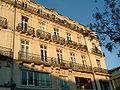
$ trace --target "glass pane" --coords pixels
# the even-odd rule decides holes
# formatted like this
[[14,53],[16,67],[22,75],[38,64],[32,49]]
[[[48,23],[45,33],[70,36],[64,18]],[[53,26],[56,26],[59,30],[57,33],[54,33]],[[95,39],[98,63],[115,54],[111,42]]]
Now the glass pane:
[[22,71],[22,85],[27,85],[27,71]]
[[47,61],[47,51],[45,51],[45,59],[43,60]]
[[25,43],[24,40],[21,40],[21,43],[24,44]]
[[37,72],[34,73],[34,78],[35,86],[39,86],[39,77]]
[[41,49],[41,60],[44,61],[43,49],[42,51]]
[[33,85],[33,72],[28,72],[28,83],[29,85]]

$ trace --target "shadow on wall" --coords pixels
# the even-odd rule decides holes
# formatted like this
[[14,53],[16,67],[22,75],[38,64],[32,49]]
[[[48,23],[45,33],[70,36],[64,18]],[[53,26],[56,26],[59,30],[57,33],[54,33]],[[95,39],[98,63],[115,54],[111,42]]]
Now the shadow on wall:
[[[64,70],[60,69],[61,68],[50,66],[52,67],[46,67],[42,65],[37,66],[32,63],[31,64],[25,63],[18,63],[20,64],[14,63],[14,75],[12,75],[13,79],[13,81],[12,85],[10,83],[6,84],[5,83],[1,85],[0,86],[0,90],[10,90],[9,88],[12,86],[13,86],[14,89],[12,90],[95,90],[94,86],[93,88],[93,83],[91,79],[86,77],[87,78],[81,77],[75,77],[73,78],[68,76],[73,73],[71,72],[73,71],[69,71],[67,75],[66,75]],[[102,90],[110,90],[109,87],[108,81],[99,80]],[[11,70],[9,68],[11,68],[11,65],[9,65],[6,67],[3,68],[3,65],[4,67],[4,64],[2,64],[1,68],[2,70],[2,67],[4,70],[1,71],[7,70]],[[2,76],[7,77],[4,75],[8,75],[7,74],[12,72],[9,71],[7,72],[1,72]],[[10,73],[9,76],[9,81],[11,77]],[[5,82],[5,80],[2,81]],[[66,71],[68,71],[67,69]],[[62,75],[61,73],[62,71]],[[5,61],[4,62],[5,64]],[[73,79],[75,80],[72,80]],[[76,82],[73,82],[74,81]]]

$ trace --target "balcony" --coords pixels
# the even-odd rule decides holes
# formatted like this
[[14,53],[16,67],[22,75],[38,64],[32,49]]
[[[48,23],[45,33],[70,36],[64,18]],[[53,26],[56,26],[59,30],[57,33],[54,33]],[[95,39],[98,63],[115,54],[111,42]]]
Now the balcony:
[[78,44],[78,49],[85,50],[83,51],[88,51],[88,49],[86,45]]
[[13,55],[12,50],[12,49],[4,47],[1,47],[0,45],[0,58],[12,58],[12,53]]
[[65,38],[58,36],[54,35],[52,36],[53,38],[53,42],[57,43],[58,44],[64,45],[65,43]]
[[20,32],[22,35],[22,33],[28,35],[35,36],[35,31],[33,27],[29,26],[28,25],[24,26],[24,29],[22,23],[19,23],[17,27],[16,26],[16,31]]
[[71,61],[70,65],[73,70],[78,71],[79,71],[92,72],[92,67],[88,65],[85,65],[77,63],[72,63]]
[[48,66],[52,66],[52,58],[48,57],[44,60],[42,60],[40,56],[42,56],[38,54],[34,54],[32,53],[19,51],[18,54],[18,59],[23,61],[23,63],[34,63],[39,65],[40,64],[47,65]]
[[93,68],[94,72],[102,73],[106,73],[107,74],[108,73],[107,69],[99,68],[100,67],[95,67]]
[[67,46],[71,48],[72,48],[73,44],[72,45],[72,40],[67,40],[65,41],[66,45]]
[[43,31],[42,31],[38,29],[36,32],[36,36],[41,39],[50,40],[51,40],[51,34],[47,32]]
[[8,23],[6,18],[0,16],[0,27],[5,28],[7,28]]
[[82,50],[87,51],[88,49],[86,45],[78,44],[79,43],[72,41],[68,41],[67,39],[66,44],[66,46],[70,47],[70,48]]
[[100,56],[102,56],[102,52],[96,47],[97,48],[92,48],[91,51],[93,54]]

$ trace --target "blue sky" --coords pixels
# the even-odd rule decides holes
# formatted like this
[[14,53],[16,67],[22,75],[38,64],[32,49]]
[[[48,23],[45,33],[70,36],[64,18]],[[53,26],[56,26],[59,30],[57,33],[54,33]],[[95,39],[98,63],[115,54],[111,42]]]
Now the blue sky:
[[[66,16],[86,26],[91,22],[95,22],[94,21],[92,17],[92,14],[96,11],[96,7],[99,7],[102,11],[104,3],[103,0],[98,0],[98,2],[97,3],[93,2],[96,0],[31,0],[38,3],[48,8],[53,8],[58,12],[61,14]],[[120,58],[118,58],[116,54],[117,50],[113,50],[115,51],[112,53],[108,52],[105,48],[101,48],[103,49],[103,53],[104,51],[106,56],[106,60],[107,68],[109,69],[119,66],[120,66]]]

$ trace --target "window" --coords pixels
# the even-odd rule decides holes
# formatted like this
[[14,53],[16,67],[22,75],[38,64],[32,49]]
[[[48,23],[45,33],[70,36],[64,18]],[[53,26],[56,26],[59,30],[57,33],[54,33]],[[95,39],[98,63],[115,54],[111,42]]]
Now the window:
[[22,5],[24,8],[27,8],[27,3],[23,2]]
[[25,40],[21,40],[21,54],[22,58],[27,58],[27,54],[29,51],[29,41]]
[[37,72],[26,70],[22,70],[21,73],[21,77],[22,81],[21,79],[22,85],[33,86],[47,87],[51,87],[52,85],[51,77],[49,73],[43,73]]
[[75,53],[70,53],[71,59],[71,61],[74,65],[76,62]]
[[22,71],[22,85],[28,85],[33,86],[34,84],[34,72],[28,71]]
[[40,45],[41,51],[41,59],[43,62],[47,61],[47,47],[44,45]]
[[87,67],[87,61],[86,63],[87,57],[83,55],[82,56],[82,62],[85,67]]
[[62,90],[70,88],[69,87],[67,81],[67,77],[65,76],[60,76],[60,86]]
[[93,89],[92,83],[91,80],[92,79],[80,77],[75,77],[76,84],[76,88],[79,89],[88,89],[86,90],[90,89]]
[[45,29],[45,24],[41,24],[40,27],[40,31],[43,31],[44,33]]
[[62,57],[62,50],[58,49],[56,50],[57,52],[57,56],[58,64],[60,64],[61,63],[63,58]]
[[101,68],[101,65],[100,60],[96,60],[98,68]]
[[[101,90],[110,90],[109,83],[107,80],[99,80],[101,88]],[[115,90],[117,90],[116,88]],[[119,90],[119,89],[118,88],[118,90]]]
[[67,39],[68,43],[71,42],[71,34],[67,33]]
[[95,49],[96,49],[96,47],[95,43],[92,43],[92,48]]
[[41,14],[42,13],[42,9],[38,9],[37,13]]
[[41,23],[43,24],[40,24],[40,34],[45,35],[45,24]]
[[78,41],[78,44],[81,44],[81,38],[79,37],[77,37]]
[[39,76],[39,83],[41,87],[50,87],[51,85],[51,79],[50,74],[44,73],[40,73]]
[[59,30],[56,28],[54,28],[54,35],[58,37],[59,37]]
[[27,27],[28,19],[27,17],[22,16],[22,29],[23,31],[27,31]]

